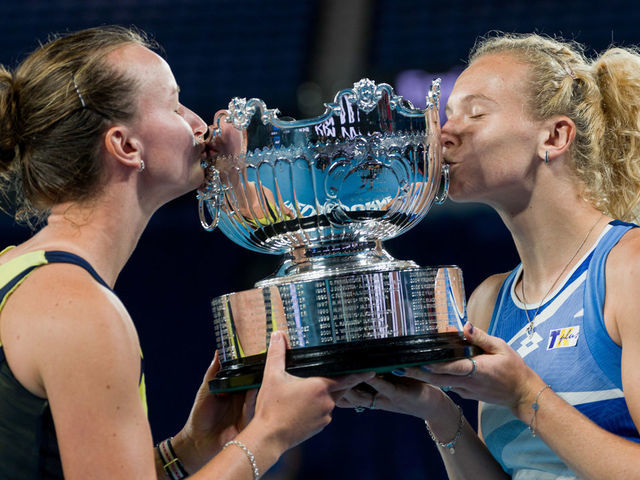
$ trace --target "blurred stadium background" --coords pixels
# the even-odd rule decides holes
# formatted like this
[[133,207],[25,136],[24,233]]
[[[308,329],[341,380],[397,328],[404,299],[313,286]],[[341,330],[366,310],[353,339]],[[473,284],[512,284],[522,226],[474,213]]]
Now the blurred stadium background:
[[[494,29],[511,32],[542,32],[583,42],[590,53],[614,44],[628,46],[640,42],[640,5],[637,1],[523,0],[500,1],[458,0],[441,1],[417,0],[139,0],[24,0],[20,2],[1,0],[0,7],[0,62],[11,67],[51,34],[111,23],[142,28],[160,43],[181,87],[181,101],[208,120],[234,96],[257,97],[295,118],[318,114],[337,91],[364,77],[394,85],[396,91],[423,107],[425,92],[433,77],[443,77],[443,94],[447,94],[477,36]],[[157,211],[115,288],[138,326],[146,359],[150,417],[156,441],[174,433],[182,426],[202,376],[213,356],[215,340],[210,320],[209,300],[216,295],[249,288],[276,269],[279,258],[248,252],[219,233],[205,233],[198,223],[195,194],[188,194]],[[323,432],[286,454],[264,479],[446,479],[442,464],[421,420],[371,410],[359,415],[350,410],[336,410],[333,422]],[[422,265],[456,264],[463,268],[468,295],[486,275],[514,268],[517,259],[510,237],[495,213],[483,206],[447,203],[433,209],[422,223],[401,237],[388,242],[387,249],[398,258],[410,258]],[[0,217],[0,244],[14,244],[30,233],[3,213]],[[475,424],[475,404],[456,398],[464,407],[468,419]]]

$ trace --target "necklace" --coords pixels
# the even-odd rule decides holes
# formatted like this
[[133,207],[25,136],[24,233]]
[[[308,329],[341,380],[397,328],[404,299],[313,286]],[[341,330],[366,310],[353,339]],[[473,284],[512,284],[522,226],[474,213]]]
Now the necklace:
[[[602,213],[589,230],[577,249],[555,280],[551,286],[547,291],[538,305],[532,318],[529,316],[527,308],[524,309],[528,321],[527,330],[527,334],[530,338],[535,330],[534,322],[540,308],[544,303],[546,299],[562,276],[581,250],[598,223],[599,223],[603,215]],[[528,304],[525,294],[525,285],[524,287],[525,280],[524,273],[522,273],[521,288],[522,298],[525,304]]]

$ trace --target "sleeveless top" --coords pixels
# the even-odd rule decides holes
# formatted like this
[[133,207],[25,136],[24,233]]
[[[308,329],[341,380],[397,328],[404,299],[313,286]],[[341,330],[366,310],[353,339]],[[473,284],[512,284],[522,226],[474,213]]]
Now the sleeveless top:
[[[34,395],[23,387],[14,376],[8,364],[0,342],[0,479],[64,479],[62,469],[55,429],[48,401]],[[85,259],[71,253],[60,251],[37,251],[27,253],[0,266],[0,312],[4,306],[9,296],[36,267],[52,263],[70,263],[80,266],[89,272],[97,282],[111,290],[110,288]],[[141,370],[140,387],[140,396],[146,412],[146,397],[143,368]],[[1,255],[13,247],[0,251]]]
[[[528,309],[529,317],[533,319],[537,306],[523,305],[514,293],[514,287],[522,271],[520,264],[505,280],[499,292],[488,332],[505,340],[524,360],[556,393],[599,426],[612,433],[633,441],[640,442],[640,436],[629,413],[621,381],[621,348],[609,336],[605,327],[603,313],[605,294],[605,265],[608,254],[626,232],[636,226],[619,221],[612,221],[604,230],[596,243],[567,275],[564,281],[538,310],[532,336],[527,333],[528,320],[524,308]],[[506,407],[490,404],[482,404],[481,425],[485,443],[504,470],[515,479],[572,479],[577,477],[539,437],[533,437],[526,424],[515,417]]]

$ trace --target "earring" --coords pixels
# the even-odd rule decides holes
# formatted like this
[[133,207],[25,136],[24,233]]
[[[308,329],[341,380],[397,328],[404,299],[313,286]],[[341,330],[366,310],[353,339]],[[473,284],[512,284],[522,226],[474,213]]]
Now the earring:
[[138,167],[137,172],[140,173],[145,169],[145,164],[143,160],[140,161],[140,166]]
[[544,163],[547,164],[549,163],[549,155],[548,151],[545,151]]

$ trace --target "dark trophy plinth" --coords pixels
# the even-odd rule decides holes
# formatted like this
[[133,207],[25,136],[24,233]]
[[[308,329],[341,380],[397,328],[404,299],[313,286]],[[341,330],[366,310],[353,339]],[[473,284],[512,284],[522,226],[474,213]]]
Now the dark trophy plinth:
[[248,249],[285,256],[276,274],[257,283],[254,289],[220,296],[212,300],[214,326],[222,368],[210,385],[214,394],[260,386],[270,335],[275,330],[283,330],[288,338],[287,371],[298,376],[334,375],[373,370],[382,373],[402,367],[468,357],[479,352],[465,340],[461,332],[465,319],[465,298],[461,270],[454,266],[420,267],[413,262],[392,258],[383,248],[381,243],[408,230],[423,218],[434,203],[440,203],[447,197],[448,169],[442,164],[438,110],[439,80],[429,90],[426,110],[415,109],[409,102],[395,95],[390,86],[363,79],[351,89],[340,91],[321,117],[299,121],[281,119],[259,99],[233,99],[228,109],[217,113],[214,120],[215,146],[219,153],[213,164],[205,165],[208,185],[199,192],[201,222],[208,231],[218,226],[229,238]]

